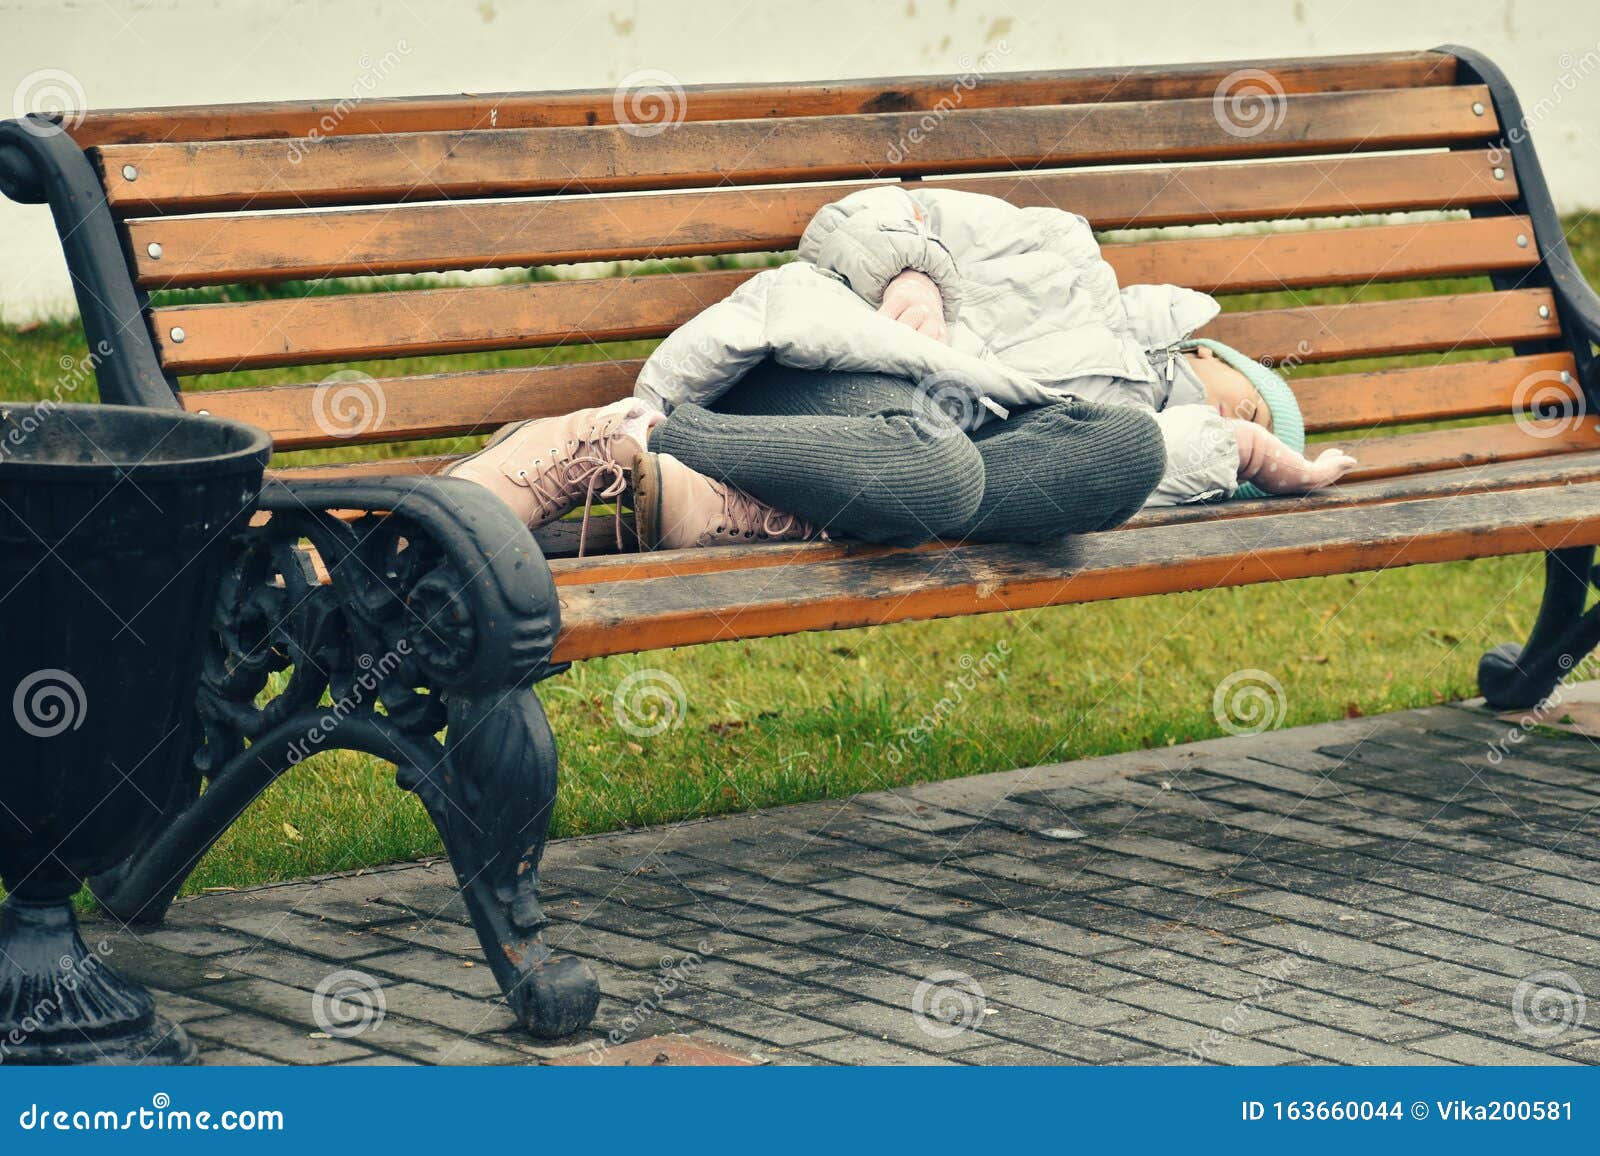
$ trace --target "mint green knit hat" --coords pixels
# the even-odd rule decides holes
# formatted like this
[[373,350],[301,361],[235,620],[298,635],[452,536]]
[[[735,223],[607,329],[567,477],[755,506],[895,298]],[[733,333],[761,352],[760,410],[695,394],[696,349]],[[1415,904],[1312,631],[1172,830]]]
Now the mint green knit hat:
[[[1292,389],[1275,371],[1235,349],[1213,339],[1195,338],[1180,343],[1180,349],[1190,349],[1200,346],[1208,347],[1223,361],[1243,374],[1260,392],[1272,416],[1274,435],[1296,453],[1304,453],[1306,444],[1304,421]],[[1232,496],[1236,498],[1257,498],[1269,495],[1247,481],[1239,485]]]

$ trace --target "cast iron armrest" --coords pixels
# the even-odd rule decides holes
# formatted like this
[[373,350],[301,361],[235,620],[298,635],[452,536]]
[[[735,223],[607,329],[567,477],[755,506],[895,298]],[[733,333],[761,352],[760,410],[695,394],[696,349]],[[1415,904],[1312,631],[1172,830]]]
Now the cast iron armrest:
[[1571,342],[1580,377],[1593,410],[1600,410],[1600,367],[1589,346],[1600,341],[1600,297],[1588,283],[1573,258],[1530,136],[1529,122],[1507,77],[1498,66],[1476,50],[1447,44],[1434,50],[1458,59],[1458,83],[1484,84],[1490,93],[1503,135],[1500,149],[1511,157],[1524,209],[1533,222],[1536,241],[1564,329]]

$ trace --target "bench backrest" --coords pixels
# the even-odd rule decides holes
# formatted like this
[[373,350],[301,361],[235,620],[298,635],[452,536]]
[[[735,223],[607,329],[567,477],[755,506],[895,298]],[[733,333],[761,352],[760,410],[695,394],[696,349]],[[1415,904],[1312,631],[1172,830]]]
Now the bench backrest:
[[[870,181],[919,180],[1079,211],[1099,230],[1302,219],[1421,210],[1467,211],[1361,227],[1114,241],[1105,251],[1124,283],[1168,280],[1222,295],[1490,275],[1493,281],[1431,287],[1408,299],[1229,309],[1206,333],[1288,367],[1423,353],[1420,364],[1361,365],[1296,383],[1312,432],[1500,414],[1578,390],[1550,284],[1537,274],[1541,252],[1489,89],[1460,75],[1453,55],[1424,52],[1325,59],[794,85],[716,86],[648,93],[589,92],[95,113],[72,130],[97,165],[141,290],[790,250],[815,209]],[[146,313],[160,361],[188,406],[266,426],[280,450],[384,445],[342,472],[430,471],[448,459],[435,452],[409,456],[403,443],[483,432],[513,418],[552,414],[626,395],[641,363],[633,356],[539,365],[536,352],[480,371],[418,372],[407,359],[658,338],[753,275],[747,268],[255,299],[151,307]],[[1511,420],[1493,425],[1402,434],[1363,447],[1363,477],[1594,446],[1593,423],[1569,423],[1553,433]],[[1488,347],[1507,356],[1469,363],[1442,355]],[[367,362],[377,381],[327,371]]]

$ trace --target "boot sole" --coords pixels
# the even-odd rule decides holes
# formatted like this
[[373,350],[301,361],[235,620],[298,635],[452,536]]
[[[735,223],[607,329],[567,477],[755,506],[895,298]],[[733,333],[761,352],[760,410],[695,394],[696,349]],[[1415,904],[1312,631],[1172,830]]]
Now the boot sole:
[[659,455],[647,451],[635,457],[630,467],[635,529],[641,551],[658,550],[661,539],[661,477]]

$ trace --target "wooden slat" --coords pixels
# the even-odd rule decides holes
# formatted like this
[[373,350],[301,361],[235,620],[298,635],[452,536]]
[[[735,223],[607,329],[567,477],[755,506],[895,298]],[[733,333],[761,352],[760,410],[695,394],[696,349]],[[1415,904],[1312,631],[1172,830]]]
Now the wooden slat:
[[[1222,80],[1245,68],[1269,72],[1286,93],[1454,84],[1455,57],[1429,51],[1039,72],[892,77],[807,83],[688,85],[673,105],[688,121],[934,109],[953,101],[966,108],[1208,96]],[[615,123],[618,105],[616,87],[597,89],[515,93],[469,94],[351,101],[262,102],[90,112],[69,130],[80,147],[116,143],[302,137],[474,129],[556,127]]]
[[1554,401],[1562,391],[1575,403],[1581,396],[1573,357],[1566,352],[1482,361],[1461,362],[1298,379],[1292,384],[1309,433],[1507,413]]
[[[753,269],[680,275],[662,275],[402,292],[266,300],[241,304],[186,306],[155,310],[152,315],[153,332],[164,367],[181,374],[243,368],[476,351],[663,336],[755,275]],[[173,341],[173,328],[183,329],[183,342]]]
[[381,397],[358,426],[331,424],[327,402],[334,386],[304,385],[184,392],[179,396],[186,409],[235,419],[269,430],[279,451],[321,446],[387,442],[486,432],[514,419],[551,416],[613,401],[630,394],[643,360],[631,360],[423,375],[374,379]]
[[1498,131],[1486,88],[1465,86],[1284,96],[1260,131],[1251,136],[1225,131],[1210,98],[952,111],[929,133],[919,112],[686,123],[651,136],[617,126],[338,137],[322,141],[295,160],[282,140],[103,146],[97,151],[111,204],[122,215],[251,207],[304,206],[498,196],[538,192],[616,191],[730,184],[753,184],[1146,161],[1197,160],[1355,151],[1486,141]]
[[1580,419],[1523,420],[1445,430],[1432,430],[1400,435],[1354,438],[1312,446],[1317,451],[1331,444],[1344,449],[1358,460],[1348,476],[1353,480],[1378,478],[1552,456],[1600,448],[1600,419],[1589,415]]
[[[139,284],[151,288],[327,276],[357,276],[793,249],[807,221],[823,206],[873,182],[839,185],[642,195],[544,198],[536,201],[415,204],[377,209],[136,219],[126,225]],[[1003,197],[1020,206],[1060,206],[1085,216],[1097,230],[1423,209],[1457,209],[1513,201],[1520,194],[1509,160],[1480,150],[1263,162],[1243,170],[1233,163],[948,179],[925,183]]]
[[[1557,458],[1519,461],[1343,484],[1307,494],[1218,502],[1142,510],[1116,532],[1194,522],[1279,515],[1288,512],[1338,509],[1417,499],[1600,481],[1599,450]],[[569,555],[575,551],[576,529],[557,522],[536,532],[558,586],[578,585],[758,569],[851,558],[868,558],[907,551],[860,542],[818,541],[710,549],[687,549],[646,553],[605,554],[587,557],[553,556],[551,546]],[[921,552],[949,550],[952,543],[936,541],[909,549]]]
[[1558,337],[1560,330],[1552,294],[1540,288],[1504,292],[1455,295],[1223,314],[1201,332],[1258,358],[1271,358],[1275,364],[1290,359],[1308,363],[1370,356],[1488,347]]
[[1539,260],[1531,221],[1523,216],[1357,228],[1323,229],[1109,245],[1102,252],[1122,284],[1173,283],[1208,292],[1246,292],[1456,276],[1532,268]]
[[1399,502],[1385,505],[1086,535],[1048,546],[977,546],[794,566],[764,572],[758,581],[736,572],[560,588],[563,628],[553,659],[560,661],[702,643],[1213,588],[1600,543],[1600,482],[1575,485]]
[[[181,306],[152,311],[153,336],[164,367],[174,374],[478,351],[663,336],[727,294],[755,272],[735,271],[268,300],[236,304]],[[1559,332],[1552,295],[1546,290],[1511,291],[1225,314],[1203,332],[1256,356],[1311,361],[1446,348],[1470,348],[1556,336]],[[183,341],[174,341],[173,329],[182,329]]]
[[[358,426],[327,426],[329,386],[305,385],[185,392],[179,396],[186,408],[243,421],[269,430],[277,450],[410,440],[487,432],[510,420],[551,416],[616,400],[631,393],[642,359],[395,377],[375,379],[383,399]],[[1512,412],[1514,402],[1533,403],[1535,391],[1563,387],[1557,376],[1564,371],[1574,378],[1565,387],[1578,396],[1572,355],[1557,353],[1297,379],[1293,385],[1310,433]]]
[[[1514,422],[1386,436],[1365,437],[1316,444],[1340,446],[1357,457],[1357,464],[1346,477],[1352,482],[1409,474],[1540,458],[1553,458],[1600,447],[1595,417],[1586,417],[1576,423],[1568,419]],[[426,475],[440,472],[460,455],[434,455],[422,457],[395,458],[320,466],[291,467],[270,471],[276,476],[288,479],[327,480],[353,477]]]

